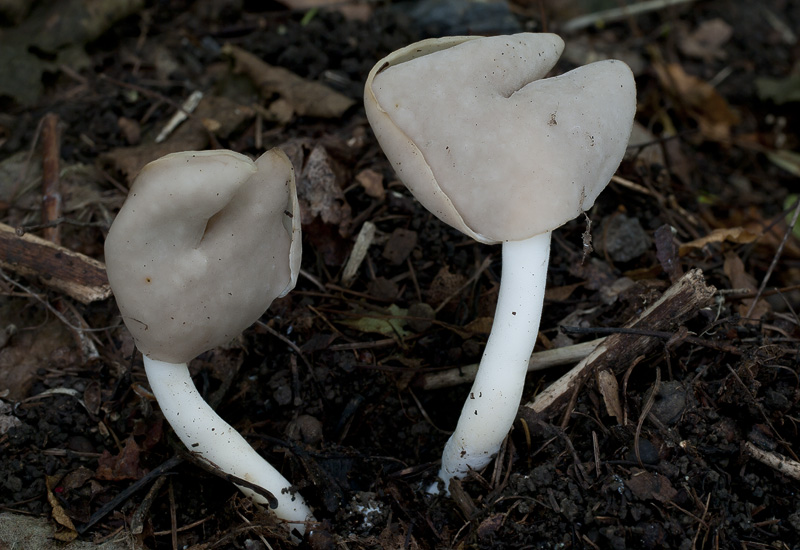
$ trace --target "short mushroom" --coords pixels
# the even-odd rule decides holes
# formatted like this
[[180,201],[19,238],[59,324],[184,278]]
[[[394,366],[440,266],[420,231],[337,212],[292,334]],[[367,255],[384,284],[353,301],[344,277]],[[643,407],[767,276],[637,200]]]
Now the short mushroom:
[[[230,341],[261,316],[275,298],[287,294],[295,285],[301,258],[300,229],[293,168],[285,153],[273,148],[255,161],[232,151],[181,152],[168,155],[145,166],[132,185],[128,197],[110,229],[104,246],[108,277],[124,321],[143,356],[148,380],[166,419],[187,448],[217,468],[272,493],[275,514],[303,534],[306,521],[314,518],[301,496],[292,492],[290,483],[258,453],[202,399],[191,380],[187,363],[202,352]],[[241,484],[240,489],[261,504],[269,500]]]
[[378,62],[369,74],[365,89],[366,113],[376,136],[397,174],[418,200],[438,218],[484,244],[503,243],[503,270],[495,318],[481,364],[455,430],[445,447],[439,476],[448,488],[450,479],[484,467],[498,451],[514,421],[521,397],[528,361],[537,336],[543,302],[551,232],[591,207],[620,164],[630,135],[636,104],[635,84],[630,69],[620,61],[608,60],[590,64],[553,78],[544,78],[560,57],[565,43],[555,34],[524,33],[510,36],[485,37],[451,37],[421,41],[395,52]]

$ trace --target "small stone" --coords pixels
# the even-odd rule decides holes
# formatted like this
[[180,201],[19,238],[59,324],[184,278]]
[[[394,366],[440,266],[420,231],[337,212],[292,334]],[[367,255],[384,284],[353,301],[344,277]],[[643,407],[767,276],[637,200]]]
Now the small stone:
[[669,425],[677,421],[687,406],[687,394],[685,389],[678,381],[669,381],[661,384],[653,406],[650,413],[657,418],[663,423]]
[[637,218],[630,218],[623,214],[619,214],[610,218],[604,229],[604,237],[603,241],[606,251],[614,262],[624,263],[636,259],[647,251],[650,246],[650,239]]
[[310,415],[300,415],[298,418],[289,423],[286,430],[289,437],[296,440],[300,439],[307,444],[314,445],[322,441],[323,437],[323,426],[321,421]]
[[424,332],[430,328],[435,317],[435,311],[429,304],[422,302],[412,304],[408,310],[408,315],[410,318],[408,321],[408,326],[416,332]]
[[417,232],[401,228],[398,228],[393,231],[388,240],[383,251],[382,257],[394,265],[400,265],[406,260],[416,246],[418,238]]
[[273,393],[273,398],[279,406],[284,406],[290,404],[292,400],[292,392],[289,386],[285,384],[283,384],[276,389]]

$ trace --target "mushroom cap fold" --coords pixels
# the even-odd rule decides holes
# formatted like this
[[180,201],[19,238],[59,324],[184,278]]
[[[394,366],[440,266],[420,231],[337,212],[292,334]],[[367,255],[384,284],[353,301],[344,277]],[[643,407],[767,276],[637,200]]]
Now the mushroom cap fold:
[[112,225],[105,243],[105,258],[108,277],[124,321],[141,352],[153,359],[171,363],[185,363],[208,349],[227,343],[261,316],[275,298],[286,294],[294,287],[300,266],[300,225],[293,166],[282,150],[272,149],[254,162],[245,156],[231,151],[207,151],[174,153],[156,160],[144,167],[132,185],[128,197]]
[[494,37],[453,37],[423,41],[393,53],[377,63],[366,80],[365,103],[368,118],[380,144],[402,181],[425,207],[447,223],[483,243],[523,240],[556,228],[590,208],[615,171],[623,157],[631,131],[636,105],[635,83],[631,71],[623,62],[610,60],[594,63],[553,78],[543,78],[559,59],[565,43],[555,34],[526,33]]

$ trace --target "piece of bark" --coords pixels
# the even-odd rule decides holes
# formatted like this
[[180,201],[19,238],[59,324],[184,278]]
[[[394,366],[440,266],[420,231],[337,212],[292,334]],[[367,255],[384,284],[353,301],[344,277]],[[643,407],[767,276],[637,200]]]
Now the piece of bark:
[[[609,336],[593,352],[535,398],[521,408],[520,414],[531,426],[542,420],[549,419],[563,411],[571,398],[591,376],[603,370],[607,370],[616,375],[620,375],[637,356],[645,355],[655,349],[662,341],[649,335],[616,333]],[[645,310],[638,318],[626,324],[626,328],[633,328],[654,331],[674,330],[710,303],[717,289],[706,284],[701,270],[694,268],[664,292],[661,298]]]
[[307,80],[284,68],[269,65],[254,54],[231,44],[226,44],[223,48],[223,53],[230,56],[235,60],[237,69],[247,75],[259,89],[262,96],[268,98],[274,94],[278,95],[292,106],[294,113],[300,116],[309,116],[325,118],[338,118],[348,109],[355,104],[354,100],[319,82]]
[[109,298],[111,291],[103,263],[89,257],[30,234],[18,236],[14,228],[0,223],[0,267],[7,269],[27,277],[36,277],[45,285],[62,292],[84,304]]
[[[591,341],[533,353],[529,361],[528,372],[539,370],[561,365],[567,365],[583,359],[587,356],[604,341],[604,337]],[[453,386],[472,382],[478,370],[479,364],[466,365],[468,366],[449,369],[437,372],[427,373],[419,378],[414,385],[426,390],[430,390]]]

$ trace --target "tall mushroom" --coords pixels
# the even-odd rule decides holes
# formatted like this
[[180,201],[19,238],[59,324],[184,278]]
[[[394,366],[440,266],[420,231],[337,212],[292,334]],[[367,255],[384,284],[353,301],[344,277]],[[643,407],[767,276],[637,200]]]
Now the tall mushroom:
[[[204,351],[230,341],[261,316],[275,298],[287,294],[295,285],[301,258],[300,229],[293,168],[285,154],[274,148],[255,161],[232,151],[182,152],[168,155],[145,166],[132,185],[127,199],[114,221],[104,244],[108,277],[124,321],[143,356],[148,379],[164,415],[186,447],[218,469],[273,493],[274,512],[302,534],[311,514],[302,497],[291,490],[291,484],[257,452],[201,398],[190,377],[187,363]],[[239,488],[259,503],[268,503],[268,499],[246,487]]]
[[551,232],[591,207],[621,162],[630,134],[636,105],[635,84],[630,70],[623,62],[610,60],[594,63],[553,78],[543,78],[559,59],[565,44],[557,35],[527,33],[496,37],[451,37],[421,41],[395,52],[378,62],[369,74],[365,88],[366,114],[379,142],[401,180],[427,209],[445,222],[484,244],[503,243],[503,270],[495,318],[480,366],[456,427],[445,448],[439,476],[448,488],[451,477],[463,478],[470,469],[482,469],[498,451],[514,421],[521,397],[527,365],[537,336],[543,302]]

